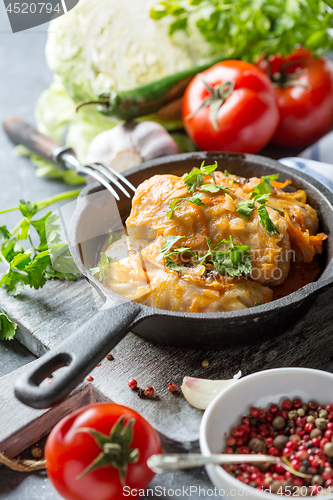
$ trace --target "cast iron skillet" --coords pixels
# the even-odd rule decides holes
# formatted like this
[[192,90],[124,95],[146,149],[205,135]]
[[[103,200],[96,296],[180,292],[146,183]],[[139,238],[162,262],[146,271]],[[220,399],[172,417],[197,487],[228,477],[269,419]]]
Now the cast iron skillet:
[[[149,340],[178,347],[221,350],[265,340],[283,333],[284,328],[296,321],[317,295],[333,285],[333,240],[332,235],[325,243],[325,251],[323,257],[323,272],[318,280],[281,299],[249,309],[230,312],[193,314],[155,309],[127,300],[108,289],[89,273],[88,269],[96,265],[101,247],[101,237],[104,242],[109,230],[114,229],[115,219],[114,200],[108,199],[110,203],[103,201],[106,197],[101,194],[93,203],[85,195],[102,191],[101,185],[93,184],[84,189],[73,217],[69,234],[70,250],[80,271],[105,299],[105,306],[83,326],[42,357],[26,370],[16,384],[15,393],[20,401],[35,408],[49,407],[63,399],[130,330]],[[266,175],[279,172],[281,182],[288,178],[293,181],[293,188],[306,190],[309,203],[317,210],[321,223],[320,231],[333,235],[333,194],[322,184],[303,173],[281,165],[273,160],[258,156],[199,152],[166,157],[147,162],[128,171],[126,176],[136,186],[146,179],[156,174],[170,173],[181,175],[200,165],[203,160],[208,164],[218,161],[218,168],[246,177]],[[130,201],[124,198],[117,204],[123,220],[130,212]],[[45,378],[61,366],[67,366],[50,385],[40,385]],[[92,238],[92,229],[94,234],[103,236]]]

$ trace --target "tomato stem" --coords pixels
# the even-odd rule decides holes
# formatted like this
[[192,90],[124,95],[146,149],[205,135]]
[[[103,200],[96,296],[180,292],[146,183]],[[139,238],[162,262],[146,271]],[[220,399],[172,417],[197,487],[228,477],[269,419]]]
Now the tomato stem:
[[270,78],[273,83],[274,87],[284,88],[296,86],[301,86],[309,90],[312,88],[308,83],[299,81],[299,78],[307,72],[307,68],[303,68],[302,70],[296,70],[292,73],[288,73],[285,71],[287,67],[302,63],[304,59],[299,59],[297,60],[289,61],[285,61],[281,66],[280,70],[275,72],[276,73],[271,74],[271,69],[269,64],[269,72]]
[[219,85],[213,87],[206,82],[203,78],[201,74],[197,74],[203,83],[210,93],[210,96],[202,102],[200,106],[193,112],[188,115],[185,119],[186,121],[194,117],[198,113],[200,109],[209,106],[210,110],[210,120],[215,130],[219,131],[219,127],[217,119],[218,113],[220,108],[226,100],[232,93],[235,87],[235,81],[228,81]]

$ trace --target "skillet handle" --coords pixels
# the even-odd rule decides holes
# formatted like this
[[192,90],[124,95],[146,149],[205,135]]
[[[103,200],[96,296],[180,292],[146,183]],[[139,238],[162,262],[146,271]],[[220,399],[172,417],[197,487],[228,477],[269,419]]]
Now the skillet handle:
[[[23,403],[37,409],[47,408],[61,401],[89,374],[99,361],[114,348],[130,330],[141,310],[140,304],[132,302],[126,302],[118,306],[102,310],[76,331],[32,364],[21,376],[15,384],[15,395]],[[52,383],[40,385],[43,380],[51,375],[54,371],[63,366],[68,366],[61,374],[52,379]]]

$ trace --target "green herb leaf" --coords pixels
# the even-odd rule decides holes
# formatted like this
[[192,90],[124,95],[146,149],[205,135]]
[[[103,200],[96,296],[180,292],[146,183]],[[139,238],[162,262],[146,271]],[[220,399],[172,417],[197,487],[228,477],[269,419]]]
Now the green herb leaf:
[[32,204],[30,201],[26,202],[22,199],[21,198],[19,209],[24,217],[25,217],[30,221],[31,218],[37,213],[38,209],[38,208],[37,204]]
[[170,253],[170,251],[175,243],[185,236],[167,236],[163,245],[160,251],[161,257],[166,257],[166,267],[180,272],[183,268],[183,266],[179,266],[171,257],[173,255],[179,255],[182,253],[190,253],[193,257],[197,255],[189,248],[185,246],[184,247],[180,247],[173,249]]
[[204,184],[199,187],[200,192],[201,191],[203,191],[212,193],[216,193],[220,191],[221,190],[230,190],[230,188],[226,186],[214,184]]
[[167,219],[169,220],[173,214],[174,210],[180,205],[182,201],[186,201],[194,204],[198,206],[201,206],[206,207],[206,205],[202,202],[200,198],[198,197],[192,196],[194,197],[184,198],[177,198],[172,201],[170,205],[170,208],[167,213]]
[[229,243],[229,249],[225,251],[212,251],[212,257],[211,259],[216,269],[221,275],[240,276],[243,274],[247,274],[251,272],[252,266],[250,258],[250,247],[245,245],[243,246],[234,246],[232,237],[230,235],[230,243],[223,239],[223,244]]
[[[36,289],[42,288],[48,279],[54,278],[74,280],[78,272],[77,268],[69,251],[67,243],[61,242],[60,229],[57,215],[50,212],[38,220],[31,220],[40,207],[45,207],[56,201],[70,197],[67,192],[37,203],[28,202],[21,200],[21,205],[15,209],[20,210],[24,218],[15,228],[11,235],[5,226],[1,226],[1,234],[8,238],[0,245],[0,259],[8,265],[7,273],[1,278],[0,286],[5,286],[9,294],[15,296],[21,292],[26,285]],[[28,239],[33,249],[27,250],[19,243]],[[32,228],[36,233],[34,238],[30,235]],[[34,241],[36,236],[39,240],[36,247]],[[57,269],[54,268],[55,262],[57,262]]]
[[236,212],[240,214],[241,217],[245,220],[247,220],[252,214],[255,207],[255,200],[253,199],[251,200],[247,200],[239,202],[237,206]]
[[111,264],[117,260],[117,258],[108,257],[104,252],[101,252],[101,259],[97,267],[91,268],[90,269],[91,274],[94,275],[98,273],[99,275],[99,281],[103,281],[103,280],[105,276],[105,269],[106,265],[109,269],[111,265]]
[[163,256],[167,256],[165,255],[168,254],[174,244],[178,241],[183,238],[185,238],[185,236],[167,236],[160,251],[160,252]]
[[188,191],[191,192],[195,191],[200,185],[204,183],[203,175],[208,175],[212,177],[215,182],[214,171],[218,168],[217,162],[213,165],[209,165],[205,166],[203,161],[199,169],[193,170],[188,174],[183,179]]
[[166,267],[167,267],[173,270],[177,271],[181,271],[183,270],[183,266],[180,266],[175,263],[173,259],[169,256],[167,256],[166,259]]
[[262,180],[253,190],[254,195],[259,195],[270,194],[273,189],[273,185],[272,187],[271,181],[276,180],[279,178],[279,174],[271,174],[273,175],[266,176],[262,176],[261,178]]
[[259,218],[261,223],[266,229],[269,235],[271,236],[279,233],[278,229],[274,224],[272,220],[271,220],[266,207],[264,206],[266,205],[261,205],[258,209]]
[[2,225],[4,226],[0,226],[0,236],[4,237],[3,238],[7,240],[9,239],[11,235],[6,225]]
[[332,8],[332,0],[320,1],[262,0],[258,3],[251,0],[236,0],[230,1],[210,0],[160,0],[151,11],[151,17],[157,21],[163,17],[167,19],[170,34],[181,31],[190,36],[194,40],[198,39],[197,29],[202,38],[211,45],[211,52],[219,54],[220,58],[239,59],[255,62],[263,52],[268,56],[279,52],[283,55],[291,53],[296,45],[305,46],[314,51],[316,55],[321,55],[332,49],[333,41],[330,32],[333,22],[332,10],[326,8],[329,4]]
[[114,231],[110,230],[109,233],[108,246],[109,246],[113,243],[121,239],[123,235],[124,234],[120,231]]
[[14,337],[17,326],[13,321],[11,321],[5,313],[0,311],[0,340],[12,340]]
[[273,207],[269,205],[267,205],[267,206],[280,213],[283,215],[284,215],[284,211],[277,208]]
[[206,238],[207,245],[208,247],[208,251],[201,259],[199,263],[201,265],[203,265],[205,262],[207,258],[212,256],[211,245],[211,239],[207,237]]

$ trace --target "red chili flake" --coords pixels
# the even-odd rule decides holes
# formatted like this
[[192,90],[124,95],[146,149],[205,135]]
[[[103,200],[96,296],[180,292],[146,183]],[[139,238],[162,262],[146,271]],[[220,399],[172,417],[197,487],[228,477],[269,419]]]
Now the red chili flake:
[[112,353],[109,353],[106,357],[109,361],[114,360],[114,355],[113,357]]
[[101,366],[101,362],[100,362],[95,366],[97,367]]
[[154,396],[155,392],[155,391],[152,386],[147,386],[145,390],[144,391],[144,395],[149,398],[152,398]]
[[178,389],[178,385],[176,384],[174,384],[170,382],[168,384],[168,391],[172,393],[175,393]]
[[94,378],[90,375],[88,376],[87,376],[86,380],[90,382],[94,380]]
[[128,385],[131,389],[135,389],[137,386],[137,381],[135,379],[131,379],[128,381]]

